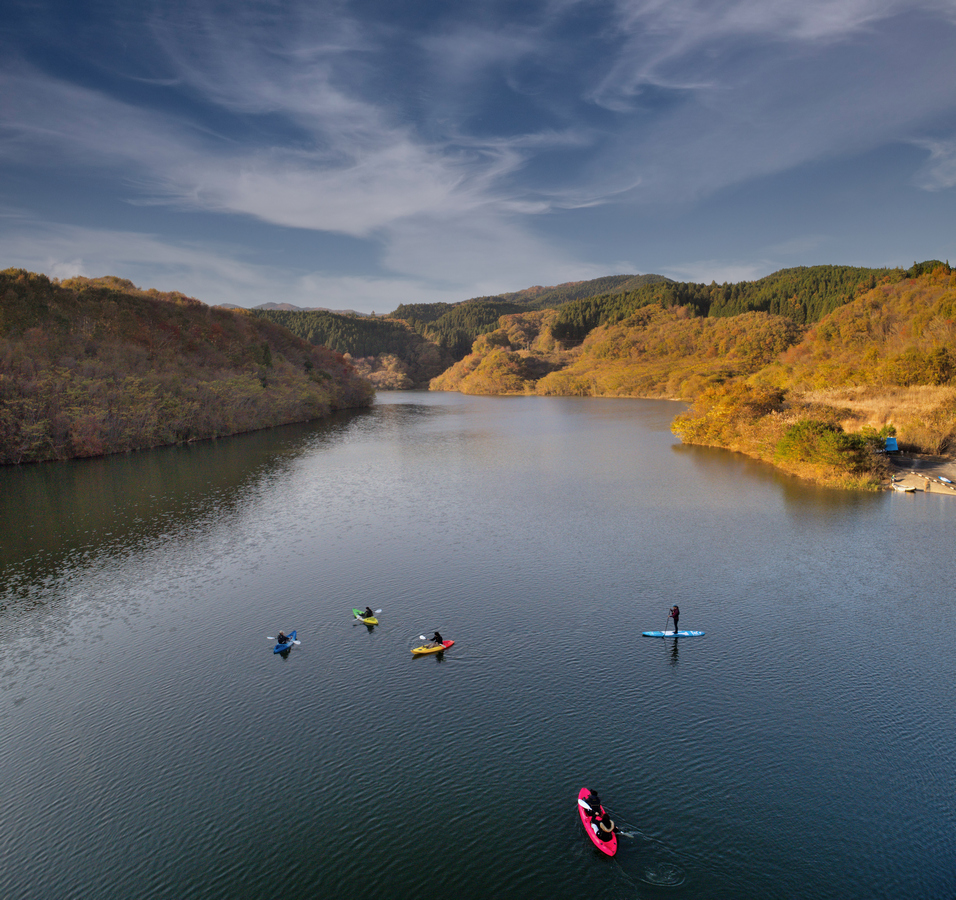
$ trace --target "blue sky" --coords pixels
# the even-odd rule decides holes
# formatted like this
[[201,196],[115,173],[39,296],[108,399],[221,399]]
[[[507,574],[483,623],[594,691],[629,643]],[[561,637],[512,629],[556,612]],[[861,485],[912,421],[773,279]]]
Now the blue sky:
[[58,277],[118,275],[145,287],[182,291],[207,302],[251,306],[270,301],[382,313],[408,302],[447,301],[621,273],[657,273],[681,280],[722,282],[756,278],[795,264],[904,265],[930,258],[956,259],[956,0],[504,0],[500,2],[187,0],[5,0],[0,46],[0,268],[16,266]]

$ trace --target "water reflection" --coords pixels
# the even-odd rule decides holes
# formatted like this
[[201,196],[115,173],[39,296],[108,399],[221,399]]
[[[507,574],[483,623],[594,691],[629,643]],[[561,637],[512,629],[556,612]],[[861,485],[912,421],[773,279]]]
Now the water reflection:
[[[671,412],[639,403],[403,395],[328,423],[159,452],[171,464],[153,472],[145,455],[0,473],[6,484],[65,471],[62,485],[37,485],[38,501],[3,497],[10,517],[35,526],[26,537],[5,523],[15,550],[4,572],[29,571],[29,595],[0,617],[0,786],[6,828],[0,897],[260,898],[274,889],[275,859],[287,860],[303,896],[404,897],[425,871],[439,871],[461,900],[512,897],[574,898],[584,883],[595,897],[663,896],[680,879],[674,898],[948,896],[955,771],[952,741],[956,576],[948,565],[951,501],[904,502],[821,491],[725,451],[680,447],[661,425]],[[633,825],[617,864],[594,861],[570,799],[583,783],[600,783]],[[708,630],[684,647],[643,637],[678,600],[686,626]],[[408,660],[426,622],[464,643],[434,657],[442,672]],[[538,820],[518,841],[502,840],[500,797],[521,797]],[[373,849],[356,868],[354,841],[344,840],[334,804],[344,795]],[[297,626],[305,646],[279,666],[264,638],[279,622]],[[366,635],[350,630],[350,607],[384,606],[388,619]],[[296,803],[285,803],[272,786],[295,784]],[[457,840],[454,854],[436,836],[436,821]],[[442,799],[435,815],[421,814],[423,799]],[[99,467],[99,481],[69,486]],[[292,727],[276,727],[285,710],[294,711]],[[935,625],[914,635],[913,621]]]
[[737,452],[721,448],[705,447],[675,443],[671,449],[672,453],[702,473],[714,490],[721,492],[729,502],[733,502],[733,490],[746,490],[763,485],[771,485],[776,488],[788,511],[799,518],[831,519],[834,514],[843,514],[848,510],[866,512],[885,502],[886,493],[877,491],[853,491],[824,487],[785,473],[769,464]]
[[122,559],[135,549],[161,541],[208,520],[212,514],[219,522],[237,514],[245,499],[289,471],[297,458],[339,443],[373,414],[371,410],[344,411],[320,422],[293,425],[220,439],[99,458],[0,468],[0,612],[19,602],[35,605],[39,598],[34,589],[52,582],[65,567],[81,567],[108,557]]

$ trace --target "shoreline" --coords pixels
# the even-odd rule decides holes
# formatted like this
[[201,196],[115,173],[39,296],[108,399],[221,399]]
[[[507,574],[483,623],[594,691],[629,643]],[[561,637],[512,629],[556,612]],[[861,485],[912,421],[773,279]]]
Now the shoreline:
[[[947,494],[956,497],[956,459],[935,456],[901,455],[902,456],[888,458],[889,465],[894,470],[889,490],[917,491]],[[942,476],[954,483],[948,484],[939,480]]]

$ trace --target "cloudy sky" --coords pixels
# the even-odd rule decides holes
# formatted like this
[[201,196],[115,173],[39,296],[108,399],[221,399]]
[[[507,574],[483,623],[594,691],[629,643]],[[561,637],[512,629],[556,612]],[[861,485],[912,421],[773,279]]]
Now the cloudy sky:
[[182,291],[207,302],[250,306],[269,301],[387,313],[403,302],[446,301],[620,273],[657,273],[681,280],[717,282],[757,278],[784,267],[815,264],[904,265],[928,258],[956,259],[956,0],[282,0],[5,0],[0,43],[0,269],[15,265],[55,277],[118,275],[145,287]]

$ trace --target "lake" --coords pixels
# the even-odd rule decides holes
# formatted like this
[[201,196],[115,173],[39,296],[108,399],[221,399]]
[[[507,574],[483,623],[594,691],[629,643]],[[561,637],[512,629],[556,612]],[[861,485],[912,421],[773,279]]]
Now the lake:
[[[402,898],[432,892],[470,898],[782,898],[948,898],[956,897],[956,634],[955,499],[941,494],[851,494],[810,486],[734,453],[681,446],[668,430],[678,404],[654,401],[483,397],[411,392],[379,395],[375,406],[317,423],[110,458],[0,470],[0,895],[6,899],[127,898]],[[624,834],[615,859],[602,858],[585,836],[574,803],[581,786],[596,788]],[[680,627],[707,631],[704,637],[663,641],[641,635],[662,628],[673,603],[681,605]],[[436,629],[457,643],[441,656],[413,657],[409,650]],[[271,652],[277,631],[297,629],[301,644],[285,656]],[[351,608],[383,609],[373,630],[353,621]]]

